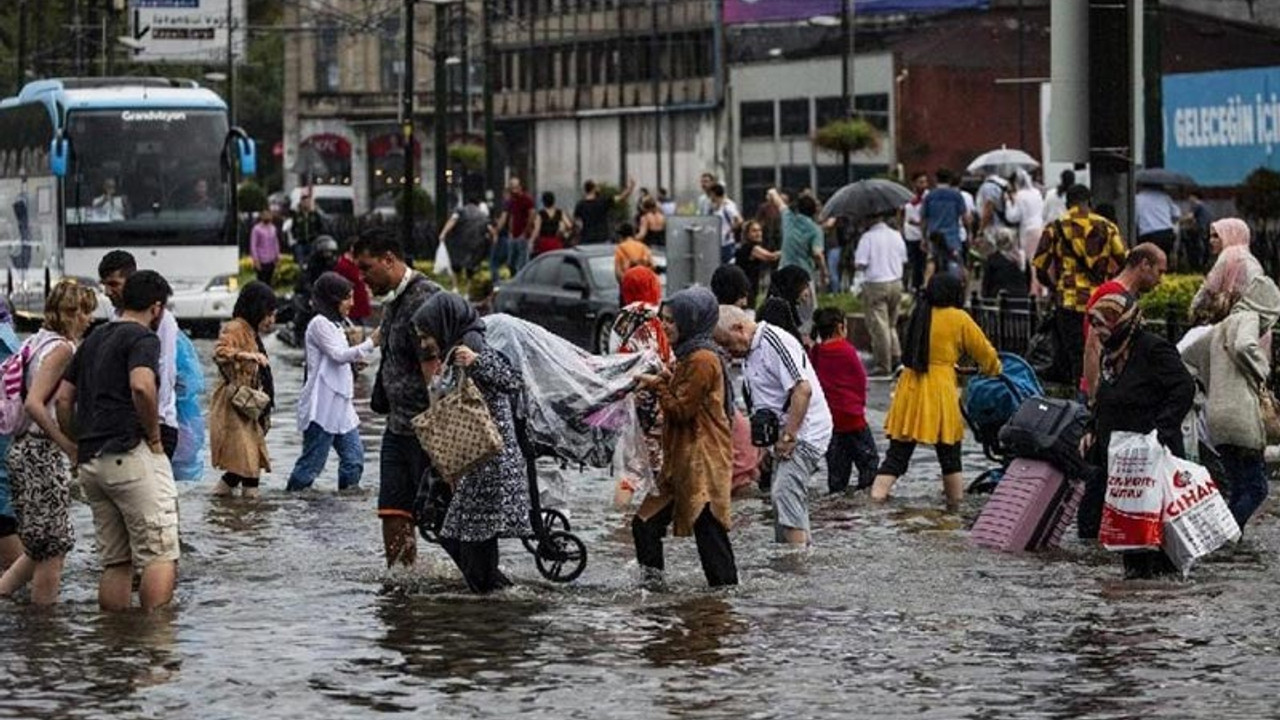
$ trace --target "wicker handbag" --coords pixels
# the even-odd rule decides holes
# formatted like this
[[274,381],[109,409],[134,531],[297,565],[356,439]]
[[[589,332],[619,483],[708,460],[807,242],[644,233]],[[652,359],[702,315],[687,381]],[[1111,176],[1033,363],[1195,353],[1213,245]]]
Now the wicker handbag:
[[1264,385],[1259,389],[1261,415],[1265,432],[1265,439],[1268,444],[1280,443],[1280,404],[1270,389]]
[[473,469],[497,456],[503,450],[503,441],[482,393],[461,367],[455,367],[458,377],[453,389],[433,399],[429,408],[412,419],[412,425],[419,441],[441,478],[452,484]]

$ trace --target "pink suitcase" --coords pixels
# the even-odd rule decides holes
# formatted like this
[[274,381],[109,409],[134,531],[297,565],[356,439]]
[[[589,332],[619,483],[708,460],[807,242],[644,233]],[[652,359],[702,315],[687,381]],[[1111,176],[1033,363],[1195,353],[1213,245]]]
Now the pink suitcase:
[[1064,479],[1064,474],[1048,462],[1018,458],[1013,460],[971,530],[971,540],[977,546],[1005,552],[1034,551],[1058,545],[1068,527],[1073,524],[1083,493],[1083,484]]

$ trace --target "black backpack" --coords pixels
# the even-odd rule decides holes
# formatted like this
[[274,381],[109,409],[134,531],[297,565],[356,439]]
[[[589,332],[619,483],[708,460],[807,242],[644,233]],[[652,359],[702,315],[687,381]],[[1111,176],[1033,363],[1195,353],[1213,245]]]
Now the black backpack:
[[1079,452],[1079,444],[1088,422],[1088,413],[1082,404],[1068,400],[1033,396],[1024,401],[1012,417],[999,432],[999,442],[1003,451],[1016,457],[1041,460],[1051,463],[1069,477],[1080,478],[1087,467]]

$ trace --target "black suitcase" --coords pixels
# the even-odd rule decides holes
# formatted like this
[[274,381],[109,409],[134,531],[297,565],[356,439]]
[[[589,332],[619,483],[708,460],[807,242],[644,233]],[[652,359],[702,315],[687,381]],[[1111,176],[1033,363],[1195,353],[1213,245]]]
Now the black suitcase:
[[1081,404],[1068,400],[1040,397],[1026,399],[999,433],[999,442],[1003,451],[1011,456],[1048,461],[1069,477],[1080,478],[1086,466],[1079,454],[1079,443],[1084,433],[1088,418],[1087,410]]

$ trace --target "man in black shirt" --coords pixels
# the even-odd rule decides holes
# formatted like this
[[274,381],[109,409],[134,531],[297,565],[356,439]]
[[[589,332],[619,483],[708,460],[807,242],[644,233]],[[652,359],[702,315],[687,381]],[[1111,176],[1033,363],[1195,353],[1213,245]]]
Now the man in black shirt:
[[141,572],[140,599],[144,611],[166,606],[172,598],[179,555],[177,494],[170,465],[161,442],[158,405],[160,339],[156,333],[172,290],[163,277],[153,271],[143,270],[131,275],[124,285],[118,321],[102,325],[86,339],[70,363],[56,397],[57,416],[64,431],[77,439],[77,459],[81,484],[94,518],[96,540],[104,570],[99,586],[99,605],[105,610],[126,610],[130,606],[134,568]]
[[580,244],[599,244],[609,242],[611,234],[609,224],[609,214],[615,203],[624,203],[635,188],[634,179],[629,179],[626,187],[618,195],[611,197],[601,195],[595,181],[589,180],[584,183],[584,197],[579,201],[574,210],[574,217]]

